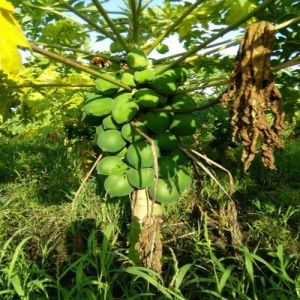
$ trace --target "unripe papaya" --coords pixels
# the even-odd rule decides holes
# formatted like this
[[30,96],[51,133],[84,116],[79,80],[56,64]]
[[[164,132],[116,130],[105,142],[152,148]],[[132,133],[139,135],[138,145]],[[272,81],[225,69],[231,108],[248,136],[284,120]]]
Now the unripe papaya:
[[103,127],[105,130],[112,129],[117,129],[119,128],[118,124],[116,124],[112,118],[112,116],[110,115],[108,116],[107,117],[103,119],[102,123]]
[[138,104],[143,107],[147,107],[152,108],[157,106],[160,102],[160,95],[155,92],[154,90],[146,88],[145,88],[137,91],[134,96],[135,99]]
[[129,72],[122,72],[120,75],[120,81],[125,84],[131,87],[135,87],[136,85],[135,81],[134,80],[134,75]]
[[179,192],[182,193],[193,184],[193,179],[192,177],[185,169],[179,168],[177,171],[175,176],[174,179],[173,179],[177,187]]
[[177,139],[175,135],[169,132],[163,132],[161,133],[155,137],[155,140],[160,150],[169,151],[171,151],[176,148],[177,143]]
[[169,51],[169,47],[165,44],[159,44],[156,48],[157,52],[161,54],[164,54],[168,52]]
[[[131,124],[127,123],[122,126],[121,133],[123,138],[131,143],[134,143],[143,139],[141,135],[135,131]],[[142,125],[140,125],[139,128],[142,128]]]
[[132,120],[132,119],[138,111],[139,110],[139,106],[132,100],[131,99],[131,94],[129,93],[125,93],[115,98],[113,102],[112,109],[112,116],[115,122],[119,124],[127,123]]
[[159,75],[154,78],[153,82],[153,86],[156,91],[164,95],[168,95],[172,94],[176,92],[177,86],[175,81],[172,76],[166,75],[162,74],[164,75]]
[[151,147],[147,142],[143,141],[138,142],[130,145],[127,152],[126,157],[126,159],[130,166],[134,167],[136,169],[152,167],[154,162],[154,160]]
[[170,128],[170,131],[174,132],[177,136],[184,136],[191,135],[195,133],[197,127],[196,124],[196,119],[193,115],[189,114],[178,114],[174,115]]
[[[120,87],[112,83],[101,78],[99,78],[95,80],[95,84],[96,88],[101,94],[106,95],[111,95],[118,91],[119,88]],[[108,74],[106,75],[112,79],[116,79],[115,76]]]
[[146,68],[148,66],[149,62],[146,55],[145,54],[142,50],[138,49],[135,49],[128,53],[127,58],[127,62],[130,68],[138,70],[142,70]]
[[142,84],[148,83],[154,79],[155,74],[154,70],[150,69],[145,69],[147,70],[138,71],[134,72],[134,79],[137,83]]
[[166,205],[170,205],[175,204],[178,200],[180,196],[180,195],[175,184],[173,180],[167,179],[159,179],[156,186],[157,187],[156,191],[156,195],[155,196],[154,194],[154,186],[155,182],[149,189],[149,194],[152,199],[156,196],[155,199],[157,202]]
[[87,115],[93,115],[91,116],[101,117],[110,114],[112,110],[113,99],[109,98],[97,98],[89,101],[84,105],[83,110]]
[[173,160],[173,159],[167,156],[163,156],[158,159],[159,173],[159,177],[162,178],[171,178],[175,175],[176,169],[176,164]]
[[110,44],[110,49],[111,53],[123,52],[122,51],[124,50],[119,42],[115,41]]
[[135,169],[133,168],[129,170],[128,175],[128,180],[131,185],[136,188],[140,189],[148,187],[152,185],[153,184],[154,176],[154,170],[151,168],[147,168]]
[[112,197],[120,197],[125,196],[131,193],[133,190],[132,186],[129,183],[126,175],[109,175],[104,182],[104,187],[107,193]]
[[125,174],[126,171],[128,167],[121,159],[115,156],[107,156],[103,158],[102,158],[98,164],[97,165],[96,169],[98,174],[105,175],[120,175]]
[[97,142],[98,146],[105,152],[112,152],[112,153],[120,151],[126,144],[126,143],[122,137],[121,133],[117,130],[106,130],[98,135]]
[[173,96],[170,101],[170,106],[175,109],[193,109],[197,107],[197,103],[193,98],[188,95],[184,94],[179,94],[174,96]]
[[144,119],[146,128],[147,128],[153,132],[158,134],[164,131],[169,127],[170,123],[170,119],[167,113],[163,112],[149,112],[145,114]]

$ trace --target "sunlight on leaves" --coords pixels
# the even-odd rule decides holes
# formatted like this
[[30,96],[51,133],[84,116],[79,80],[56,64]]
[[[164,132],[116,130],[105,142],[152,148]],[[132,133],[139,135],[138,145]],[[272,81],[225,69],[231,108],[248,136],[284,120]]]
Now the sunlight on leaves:
[[13,16],[14,8],[10,3],[5,0],[0,0],[0,71],[7,75],[9,79],[14,79],[17,73],[22,67],[21,56],[17,49],[18,46],[29,48],[29,45],[23,32],[21,28]]

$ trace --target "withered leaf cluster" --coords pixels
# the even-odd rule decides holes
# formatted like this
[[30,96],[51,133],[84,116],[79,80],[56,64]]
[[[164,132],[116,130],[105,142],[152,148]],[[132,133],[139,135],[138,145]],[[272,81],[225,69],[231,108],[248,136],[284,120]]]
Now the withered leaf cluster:
[[231,118],[231,123],[233,130],[233,139],[240,138],[242,141],[243,148],[242,159],[244,166],[244,170],[247,171],[251,164],[259,147],[261,151],[263,164],[270,169],[275,169],[275,161],[273,153],[273,148],[283,148],[283,143],[282,136],[284,124],[284,113],[281,107],[281,95],[279,90],[275,84],[274,78],[270,64],[270,56],[272,49],[274,37],[274,28],[271,23],[264,21],[260,21],[249,26],[241,42],[234,67],[233,73],[229,80],[228,88],[221,98],[221,102],[225,107],[232,101]]

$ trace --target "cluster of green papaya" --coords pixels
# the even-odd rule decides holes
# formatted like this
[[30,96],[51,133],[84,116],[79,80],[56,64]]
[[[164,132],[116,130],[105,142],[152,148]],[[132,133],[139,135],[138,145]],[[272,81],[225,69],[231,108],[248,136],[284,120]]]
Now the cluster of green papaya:
[[177,201],[181,193],[191,185],[193,180],[184,167],[189,159],[177,148],[179,136],[187,136],[193,134],[196,129],[196,121],[192,114],[178,113],[164,111],[160,112],[151,111],[155,108],[178,109],[194,108],[197,103],[188,95],[176,93],[177,87],[187,79],[187,69],[177,67],[160,75],[156,75],[156,70],[150,66],[149,61],[143,51],[136,49],[127,54],[127,62],[129,70],[123,71],[118,75],[110,74],[111,77],[119,80],[132,88],[131,93],[103,79],[98,79],[94,82],[98,93],[88,95],[83,110],[85,114],[101,118],[101,123],[96,129],[96,142],[104,154],[104,158],[100,161],[97,167],[98,174],[107,176],[104,182],[105,189],[113,198],[127,195],[135,189],[148,188],[150,196],[154,198],[154,184],[155,180],[153,152],[151,146],[139,132],[143,132],[156,142],[158,158],[159,179],[156,186],[156,201],[165,204],[172,204]]

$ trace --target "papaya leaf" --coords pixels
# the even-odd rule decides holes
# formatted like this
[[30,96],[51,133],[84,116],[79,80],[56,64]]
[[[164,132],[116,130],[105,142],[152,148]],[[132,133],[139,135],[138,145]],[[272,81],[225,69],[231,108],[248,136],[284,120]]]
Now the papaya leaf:
[[0,71],[7,75],[9,79],[14,79],[17,73],[22,67],[21,57],[17,49],[18,46],[29,48],[29,45],[23,32],[21,28],[15,19],[13,15],[15,9],[8,1],[4,0],[0,0]]

